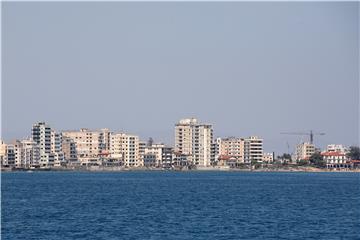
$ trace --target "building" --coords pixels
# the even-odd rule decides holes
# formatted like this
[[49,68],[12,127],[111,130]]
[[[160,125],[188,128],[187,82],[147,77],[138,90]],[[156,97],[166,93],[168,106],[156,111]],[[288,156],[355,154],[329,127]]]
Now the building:
[[217,141],[220,142],[219,153],[220,151],[220,156],[222,156],[223,160],[228,158],[238,163],[243,163],[244,161],[244,149],[245,141],[243,138],[230,137],[226,138],[223,138]]
[[212,156],[211,151],[213,139],[213,130],[212,125],[208,124],[202,124],[198,122],[194,117],[189,119],[183,119],[178,122],[175,126],[175,151],[183,155],[188,156],[190,162],[194,165],[206,167],[206,166],[210,166],[212,161],[211,156]]
[[62,135],[54,130],[48,125],[44,122],[37,122],[32,127],[32,140],[39,146],[40,152],[40,156],[39,167],[47,167],[62,166],[64,163],[64,155],[62,151]]
[[67,163],[73,163],[77,162],[77,152],[76,145],[75,141],[71,138],[67,137],[63,137],[62,140],[62,149],[64,153],[64,158]]
[[350,168],[352,167],[352,163],[351,163],[349,158],[347,157],[345,153],[333,151],[328,151],[321,153],[322,156],[326,163],[326,167],[330,169],[332,168],[339,169],[346,168]]
[[129,167],[138,167],[143,165],[143,163],[140,155],[139,144],[139,138],[138,136],[121,133],[111,134],[110,149],[110,154],[111,158],[121,158],[124,164],[124,166]]
[[146,167],[156,167],[158,166],[157,163],[156,155],[152,153],[145,153],[143,156],[143,165]]
[[172,168],[173,166],[173,160],[174,156],[173,149],[172,147],[163,147],[162,150],[162,158],[161,163],[162,161],[162,167],[165,168]]
[[260,138],[256,136],[251,136],[249,137],[244,139],[244,161],[245,163],[258,162],[262,162],[263,158],[263,139]]
[[15,146],[12,144],[7,144],[2,141],[1,140],[0,151],[1,167],[8,167],[10,168],[15,167],[15,157],[16,159],[15,152]]
[[310,156],[312,156],[315,152],[315,145],[307,142],[303,142],[305,143],[298,144],[296,147],[295,157],[296,161],[305,160],[309,160]]
[[36,142],[39,146],[40,150],[40,161],[39,163],[41,167],[52,166],[53,164],[52,158],[49,158],[49,154],[51,153],[52,149],[51,143],[52,141],[52,134],[51,127],[44,122],[37,122],[39,123],[35,123],[32,127],[32,140]]
[[99,147],[101,152],[106,154],[107,153],[110,151],[110,147],[111,137],[112,132],[108,129],[106,128],[100,129],[100,134],[99,139],[100,145]]
[[16,141],[15,147],[18,152],[15,164],[16,164],[16,167],[23,168],[28,168],[32,167],[36,168],[40,166],[40,148],[38,144],[34,141],[29,139],[27,139],[20,141]]
[[263,157],[262,162],[269,163],[275,162],[274,161],[274,154],[273,152],[271,153],[263,153]]
[[89,160],[87,159],[93,159],[98,158],[100,153],[101,153],[104,148],[104,136],[102,132],[100,131],[95,131],[84,128],[82,128],[78,131],[65,131],[62,133],[63,137],[70,138],[74,142],[76,147],[77,159],[82,162],[87,161]]
[[155,157],[155,166],[158,167],[162,167],[162,151],[165,146],[164,144],[160,143],[158,144],[156,144],[146,145],[144,149],[144,155],[148,154],[156,156]]
[[328,152],[332,152],[347,153],[347,148],[345,146],[338,144],[329,144],[331,145],[327,145],[326,151]]

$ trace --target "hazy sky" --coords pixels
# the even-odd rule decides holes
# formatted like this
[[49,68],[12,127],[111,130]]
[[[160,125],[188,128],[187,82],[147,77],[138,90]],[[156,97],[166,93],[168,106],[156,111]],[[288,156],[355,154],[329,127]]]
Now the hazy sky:
[[327,134],[315,137],[315,142],[322,147],[329,143],[358,144],[359,125],[359,3],[313,3],[309,2],[253,3],[242,2],[222,3],[128,3],[122,2],[100,3],[26,3],[4,2],[2,9],[2,135],[6,141],[28,136],[33,122],[45,121],[58,130],[107,127],[115,131],[119,130],[140,135],[145,140],[151,136],[154,140],[172,144],[174,136],[174,125],[180,118],[194,117],[214,125],[214,136],[246,136],[255,134],[264,138],[265,151],[287,152],[287,141],[292,149],[300,140],[307,140],[306,136],[279,135],[285,131],[308,131],[312,129]]

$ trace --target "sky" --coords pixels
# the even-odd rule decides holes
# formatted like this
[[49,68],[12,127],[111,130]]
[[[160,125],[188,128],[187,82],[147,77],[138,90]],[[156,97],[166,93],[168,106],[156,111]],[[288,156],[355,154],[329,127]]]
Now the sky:
[[182,118],[195,117],[204,122],[213,124],[215,137],[258,135],[264,139],[264,151],[288,152],[287,144],[291,153],[297,143],[308,140],[308,136],[282,135],[281,132],[325,132],[325,136],[315,136],[315,145],[322,147],[332,143],[350,145],[359,145],[359,2],[253,2],[203,3],[187,2],[129,3],[123,2],[91,3],[67,2],[3,2],[2,7],[2,83],[1,93],[2,105],[1,137],[6,141],[29,136],[32,124],[38,121],[45,121],[58,131],[83,128],[95,129],[107,127],[114,131],[121,131],[139,135],[143,141],[151,137],[157,142],[163,142],[171,145],[174,141],[174,124]]

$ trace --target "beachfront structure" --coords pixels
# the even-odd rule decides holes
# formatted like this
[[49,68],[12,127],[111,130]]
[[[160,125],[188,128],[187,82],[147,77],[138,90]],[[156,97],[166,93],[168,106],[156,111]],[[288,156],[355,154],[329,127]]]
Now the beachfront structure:
[[44,122],[38,122],[33,124],[31,133],[32,135],[32,140],[39,146],[40,152],[40,156],[39,167],[49,167],[60,166],[64,164],[64,155],[62,151],[62,146],[61,141],[62,137],[60,133],[58,133],[54,130],[48,125]]
[[111,158],[120,159],[123,161],[124,166],[129,167],[138,167],[144,165],[140,156],[139,143],[139,137],[134,135],[131,135],[123,133],[114,133],[116,134],[111,134],[110,147],[110,156]]
[[181,155],[186,155],[188,160],[194,165],[205,167],[210,166],[212,161],[211,156],[211,147],[213,140],[213,129],[211,124],[205,124],[199,123],[197,119],[193,118],[180,120],[175,126],[175,151]]
[[352,165],[349,158],[346,155],[346,153],[333,151],[327,151],[321,153],[325,162],[326,162],[326,167],[329,168],[351,168]]
[[173,168],[174,152],[172,147],[168,147],[164,146],[162,149],[162,161],[161,159],[162,167],[165,168]]
[[251,136],[249,137],[244,139],[244,163],[258,162],[262,162],[263,158],[263,139],[262,139],[257,136]]
[[14,142],[15,150],[15,167],[20,168],[24,168],[37,167],[39,166],[40,156],[40,148],[38,144],[34,141],[30,139],[26,139],[24,140],[20,140],[22,141],[17,140]]
[[32,125],[32,140],[36,142],[39,145],[40,149],[40,165],[43,166],[52,165],[53,163],[49,157],[49,153],[50,154],[52,149],[51,146],[51,138],[52,140],[51,131],[51,127],[44,122],[38,122]]
[[245,142],[243,138],[231,137],[226,137],[228,138],[216,139],[219,144],[219,152],[221,157],[222,155],[222,159],[226,159],[226,157],[233,160],[238,163],[243,163],[244,161],[244,148]]
[[64,136],[62,138],[62,150],[64,154],[65,161],[69,163],[77,162],[77,152],[76,145],[75,141],[72,138]]
[[165,145],[161,143],[157,144],[146,145],[144,149],[144,155],[154,155],[155,157],[155,166],[157,167],[161,167],[162,165],[162,152]]
[[303,142],[305,143],[298,144],[296,147],[295,158],[297,161],[304,160],[309,160],[310,156],[314,154],[315,152],[315,145],[308,142]]
[[69,138],[74,142],[76,147],[77,159],[82,162],[89,160],[87,159],[97,158],[101,152],[102,148],[101,131],[86,129],[88,128],[82,128],[78,131],[63,131],[63,133],[62,133],[64,137]]
[[262,161],[266,163],[270,163],[274,162],[274,152],[270,153],[263,153],[263,157]]

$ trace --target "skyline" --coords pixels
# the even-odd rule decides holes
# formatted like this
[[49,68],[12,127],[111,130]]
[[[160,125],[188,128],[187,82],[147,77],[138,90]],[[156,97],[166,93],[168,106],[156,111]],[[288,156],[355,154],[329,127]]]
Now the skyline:
[[92,129],[107,127],[115,131],[120,130],[136,134],[145,140],[150,137],[173,146],[173,126],[179,118],[194,117],[214,125],[214,137],[258,135],[265,139],[264,149],[287,153],[287,141],[293,147],[302,139],[296,136],[283,136],[279,132],[318,131],[327,134],[315,138],[315,143],[321,147],[331,144],[359,145],[359,82],[358,3],[129,3],[8,3],[3,3],[3,17],[2,138],[7,141],[29,135],[29,126],[39,120],[44,120],[59,131],[84,127]]

